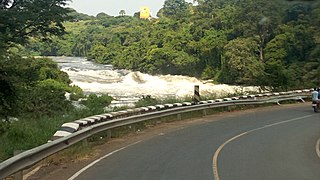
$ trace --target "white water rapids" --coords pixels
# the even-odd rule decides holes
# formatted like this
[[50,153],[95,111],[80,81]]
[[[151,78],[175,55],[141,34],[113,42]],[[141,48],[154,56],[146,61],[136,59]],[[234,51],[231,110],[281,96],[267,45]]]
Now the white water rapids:
[[217,96],[223,96],[227,94],[238,92],[252,91],[256,91],[258,88],[250,87],[245,87],[233,86],[222,84],[213,84],[204,82],[192,77],[173,75],[164,75],[154,76],[138,72],[133,72],[128,70],[118,69],[113,69],[111,65],[103,65],[88,61],[84,58],[74,57],[50,57],[55,61],[56,61],[61,69],[67,73],[72,81],[72,84],[79,86],[85,93],[108,94],[116,99],[112,102],[112,106],[124,105],[122,104],[131,105],[138,100],[144,95],[151,95],[151,97],[162,98],[172,97],[176,98],[189,97],[193,97],[194,87],[195,85],[199,85],[200,89],[200,96],[206,96],[214,95]]

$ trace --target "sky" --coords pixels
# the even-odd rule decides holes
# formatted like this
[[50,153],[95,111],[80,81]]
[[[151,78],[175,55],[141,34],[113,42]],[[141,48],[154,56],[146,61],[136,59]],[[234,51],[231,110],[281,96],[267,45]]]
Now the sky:
[[[103,12],[109,15],[114,16],[118,16],[120,11],[121,10],[125,10],[126,14],[126,15],[133,16],[135,12],[139,12],[140,11],[140,7],[146,6],[150,8],[151,14],[152,17],[156,17],[157,12],[162,8],[165,0],[72,0],[72,2],[69,2],[69,7],[70,7],[81,13],[84,13],[90,15],[96,16],[98,13]],[[186,2],[192,2],[192,0],[186,0]]]

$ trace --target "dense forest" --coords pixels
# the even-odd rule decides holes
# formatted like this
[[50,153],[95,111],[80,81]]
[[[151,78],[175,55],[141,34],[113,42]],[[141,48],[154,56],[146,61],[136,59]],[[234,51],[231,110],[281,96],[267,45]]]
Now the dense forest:
[[157,18],[152,18],[148,20],[139,19],[139,11],[132,16],[121,14],[116,17],[101,13],[94,17],[72,11],[68,14],[73,18],[64,24],[67,34],[54,38],[50,41],[41,42],[37,39],[32,39],[24,51],[29,54],[51,56],[83,56],[100,63],[111,64],[118,68],[124,68],[152,74],[178,74],[213,80],[218,83],[267,87],[272,90],[284,90],[320,86],[320,3],[300,1],[258,0],[198,0],[196,5],[180,0],[166,0],[162,8],[157,14]]

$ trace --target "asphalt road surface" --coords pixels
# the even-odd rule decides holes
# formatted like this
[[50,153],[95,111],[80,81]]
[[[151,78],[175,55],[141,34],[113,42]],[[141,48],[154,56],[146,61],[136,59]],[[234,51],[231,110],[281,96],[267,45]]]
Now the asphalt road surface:
[[73,176],[71,179],[88,180],[86,179],[105,180],[220,180],[320,180],[320,159],[317,153],[317,142],[320,137],[320,113],[313,113],[310,103],[305,103],[298,105],[288,105],[275,108],[269,107],[244,113],[226,113],[221,117],[211,116],[212,120],[181,129],[167,134],[160,134],[154,138],[144,141],[140,141],[109,154],[93,163]]

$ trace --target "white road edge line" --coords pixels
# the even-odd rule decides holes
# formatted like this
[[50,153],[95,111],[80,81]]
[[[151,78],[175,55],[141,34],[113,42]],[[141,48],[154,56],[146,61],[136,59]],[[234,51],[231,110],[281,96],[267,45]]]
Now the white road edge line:
[[140,143],[143,140],[139,140],[141,141],[138,141],[134,143],[129,145],[116,150],[111,152],[100,158],[94,161],[88,165],[83,168],[72,176],[73,177],[68,178],[68,180],[73,180],[77,177],[82,173],[88,169],[93,166],[97,163],[105,158],[109,157],[110,156],[115,153],[125,149],[136,144]]
[[[247,134],[260,130],[274,126],[291,122],[307,118],[312,116],[314,115],[308,115],[306,116],[305,116],[297,118],[287,120],[271,124],[263,126],[263,127],[258,128],[247,131],[233,137],[226,141],[218,148],[214,154],[213,159],[213,171],[214,179],[216,180],[220,180],[220,178],[218,172],[218,158],[220,153],[225,146],[229,143]],[[316,148],[318,156],[320,157],[320,150]],[[317,148],[318,146],[318,142],[320,146],[320,138],[317,143]]]
[[319,150],[320,146],[320,137],[317,141],[316,146],[316,152],[318,157],[320,158],[320,148]]

